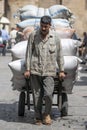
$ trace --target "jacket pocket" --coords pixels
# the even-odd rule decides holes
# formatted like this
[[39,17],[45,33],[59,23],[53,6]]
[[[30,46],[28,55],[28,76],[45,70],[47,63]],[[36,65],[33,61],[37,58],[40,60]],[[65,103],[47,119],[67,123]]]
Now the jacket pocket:
[[54,53],[56,50],[56,45],[51,43],[49,45],[49,51],[50,53]]

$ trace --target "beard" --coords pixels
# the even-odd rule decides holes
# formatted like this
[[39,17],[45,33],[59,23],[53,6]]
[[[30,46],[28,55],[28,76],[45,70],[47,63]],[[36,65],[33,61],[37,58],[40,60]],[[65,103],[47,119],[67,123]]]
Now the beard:
[[44,30],[40,30],[41,34],[41,35],[46,36],[49,32],[49,30],[45,30],[44,32]]

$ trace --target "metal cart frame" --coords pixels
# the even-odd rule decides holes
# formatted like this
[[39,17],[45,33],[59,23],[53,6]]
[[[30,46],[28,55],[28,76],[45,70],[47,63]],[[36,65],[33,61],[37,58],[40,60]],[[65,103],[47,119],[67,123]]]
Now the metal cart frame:
[[[29,110],[30,110],[30,106],[34,104],[31,104],[30,101],[30,95],[32,92],[30,86],[29,79],[26,79],[26,90],[21,91],[20,93],[18,107],[18,116],[24,116],[25,110],[25,105],[27,105],[28,109]],[[55,85],[53,95],[56,94],[57,96],[57,103],[55,104],[53,104],[51,105],[58,106],[59,111],[61,112],[62,106],[62,81],[58,80],[58,77],[56,77],[55,79],[54,77]],[[26,97],[26,101],[25,103],[25,99]]]

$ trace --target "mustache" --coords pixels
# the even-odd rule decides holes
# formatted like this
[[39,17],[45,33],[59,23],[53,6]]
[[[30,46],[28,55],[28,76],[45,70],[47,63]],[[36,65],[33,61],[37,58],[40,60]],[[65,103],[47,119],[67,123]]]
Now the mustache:
[[43,30],[41,31],[45,31],[47,30]]

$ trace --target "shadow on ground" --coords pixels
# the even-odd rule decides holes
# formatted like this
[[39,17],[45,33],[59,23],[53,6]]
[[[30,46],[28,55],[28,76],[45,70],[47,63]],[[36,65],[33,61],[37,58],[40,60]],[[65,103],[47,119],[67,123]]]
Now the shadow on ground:
[[32,108],[30,109],[32,110],[28,110],[26,105],[25,108],[25,113],[24,117],[19,117],[18,114],[18,102],[14,102],[13,104],[8,104],[0,103],[0,120],[3,120],[9,122],[17,122],[30,123],[31,124],[35,122],[33,122],[34,120],[33,121],[34,116],[34,112]]
[[[0,120],[3,120],[9,122],[15,122],[19,123],[17,122],[24,123],[34,124],[34,111],[33,106],[34,105],[30,106],[30,110],[29,111],[27,105],[25,105],[25,113],[23,117],[19,116],[18,115],[18,102],[15,102],[11,104],[0,103]],[[52,114],[51,115],[53,120],[56,120],[59,116],[60,118],[60,113],[58,109],[58,108],[53,106],[52,110]]]

